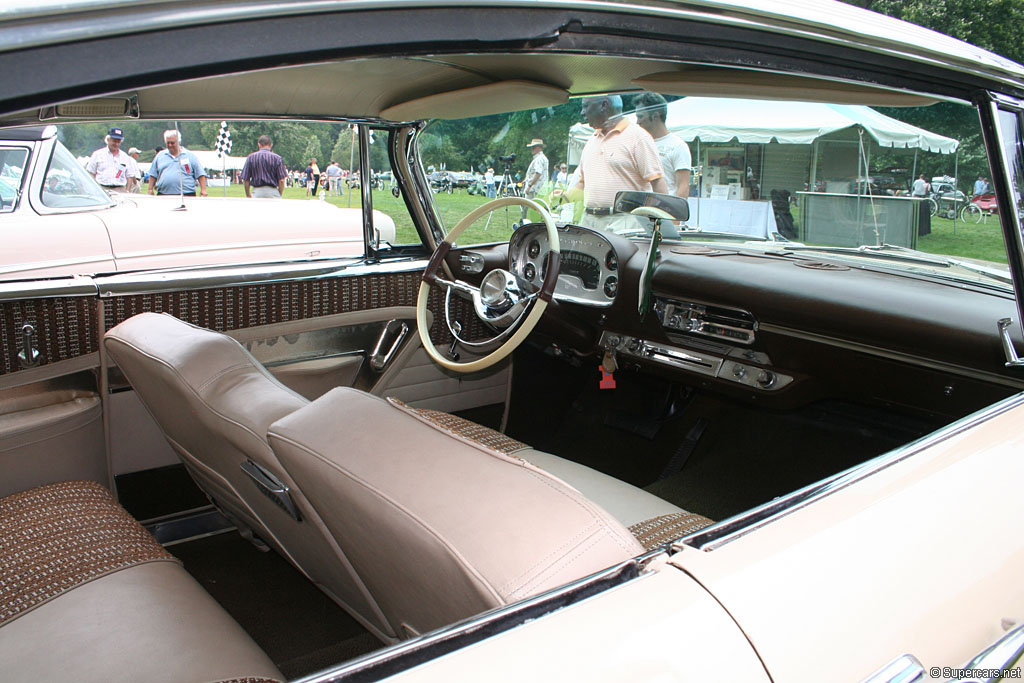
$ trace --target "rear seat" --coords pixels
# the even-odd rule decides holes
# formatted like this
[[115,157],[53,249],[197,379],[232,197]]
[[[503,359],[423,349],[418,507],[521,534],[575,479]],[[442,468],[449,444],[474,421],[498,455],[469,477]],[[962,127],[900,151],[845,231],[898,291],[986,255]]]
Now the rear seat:
[[0,670],[3,681],[162,681],[175,682],[244,681],[251,683],[285,680],[266,655],[161,545],[98,483],[81,481],[52,484],[0,498]]

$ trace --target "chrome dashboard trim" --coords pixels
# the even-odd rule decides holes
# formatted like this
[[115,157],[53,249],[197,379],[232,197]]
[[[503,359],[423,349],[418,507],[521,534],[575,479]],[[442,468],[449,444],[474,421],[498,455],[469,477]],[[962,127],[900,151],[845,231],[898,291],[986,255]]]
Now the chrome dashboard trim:
[[759,328],[761,332],[768,332],[828,345],[935,370],[950,373],[1016,389],[1024,389],[1024,375],[1019,379],[944,362],[931,360],[912,355],[828,336],[796,330],[791,328],[761,322]]
[[1004,413],[1024,405],[1024,393],[1014,395],[965,417],[913,442],[818,482],[701,530],[682,540],[686,545],[708,552],[712,551],[738,539],[770,523],[924,451]]

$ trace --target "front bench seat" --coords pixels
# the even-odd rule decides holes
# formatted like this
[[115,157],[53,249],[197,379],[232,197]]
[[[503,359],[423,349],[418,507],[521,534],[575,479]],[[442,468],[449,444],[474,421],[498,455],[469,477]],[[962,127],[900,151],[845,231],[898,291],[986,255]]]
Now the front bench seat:
[[[166,314],[142,313],[120,323],[105,334],[104,347],[120,368],[199,487],[247,536],[254,534],[275,548],[319,587],[384,642],[396,642],[396,636],[323,523],[279,462],[265,439],[269,424],[305,406],[309,401],[278,382],[237,341],[225,335],[191,325]],[[263,474],[275,478],[289,490],[282,498],[272,499],[255,479]],[[280,505],[281,501],[294,507],[291,511]]]
[[[234,338],[182,322],[168,314],[142,313],[107,331],[103,346],[122,370],[196,481],[221,509],[275,547],[322,589],[384,641],[393,641],[563,583],[655,548],[711,523],[630,485],[581,465],[535,450],[500,433],[449,414],[391,403],[353,389],[335,389],[313,403],[281,385]],[[486,474],[555,501],[548,511],[559,517],[550,529],[543,528],[547,515],[534,516],[532,494],[509,496],[497,490],[487,503],[504,509],[497,527],[478,519],[464,530],[472,537],[473,561],[433,562],[438,575],[418,574],[413,582],[404,578],[408,562],[390,534],[407,535],[409,516],[377,523],[377,508],[361,509],[341,492],[352,493],[348,474],[365,465],[372,468],[378,462],[408,465],[412,469],[395,472],[395,485],[411,476],[410,486],[443,472],[455,480]],[[573,524],[582,524],[592,544],[580,548],[580,557],[567,558],[539,573],[536,567],[495,587],[492,572],[478,581],[464,575],[474,562],[495,562],[480,551],[502,545],[500,529],[519,508],[532,508],[530,519],[517,523],[518,545],[510,549],[517,562],[538,547],[527,538],[553,540]],[[265,497],[242,467],[249,460],[285,485],[299,520]],[[413,543],[434,560],[449,547],[450,522],[476,519],[477,492],[460,502],[447,498],[462,512],[445,520],[442,545]],[[410,449],[419,448],[420,435],[442,459],[405,461]],[[289,439],[290,416],[309,427],[310,443],[302,433]],[[449,595],[448,578],[473,594],[469,600]],[[397,552],[384,557],[381,571],[378,542]],[[350,513],[358,513],[359,530],[352,534]],[[266,439],[273,424],[276,446],[273,450]],[[480,481],[480,490],[494,488],[494,482]],[[323,478],[309,473],[324,466]],[[337,441],[320,439],[327,430]],[[426,597],[429,610],[415,601]],[[392,442],[396,428],[404,437]],[[351,409],[365,417],[353,419]]]
[[[269,426],[268,440],[279,459],[325,522],[397,632],[404,636],[415,635],[570,582],[644,553],[645,548],[622,522],[570,485],[518,455],[517,442],[480,426],[467,438],[449,425],[392,399],[387,400],[350,388],[337,388]],[[653,511],[658,514],[680,510],[660,500]],[[595,480],[604,476],[590,470]],[[623,489],[638,490],[620,483]]]

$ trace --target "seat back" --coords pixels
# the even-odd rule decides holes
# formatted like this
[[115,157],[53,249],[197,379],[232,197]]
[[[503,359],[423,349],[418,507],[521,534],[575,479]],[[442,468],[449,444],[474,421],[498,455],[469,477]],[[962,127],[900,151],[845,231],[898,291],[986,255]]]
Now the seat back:
[[[386,641],[395,639],[380,611],[323,524],[268,445],[266,437],[268,425],[308,404],[307,400],[280,384],[236,341],[223,334],[192,326],[166,314],[142,313],[123,322],[107,332],[103,343],[199,486],[245,532],[247,528],[273,546],[330,595]],[[273,499],[268,492],[282,483],[289,491]]]
[[645,550],[622,524],[566,483],[526,462],[467,440],[380,398],[349,388],[337,388],[270,426],[268,439],[280,461],[316,509],[395,629],[402,636],[417,634],[563,584],[639,555]]

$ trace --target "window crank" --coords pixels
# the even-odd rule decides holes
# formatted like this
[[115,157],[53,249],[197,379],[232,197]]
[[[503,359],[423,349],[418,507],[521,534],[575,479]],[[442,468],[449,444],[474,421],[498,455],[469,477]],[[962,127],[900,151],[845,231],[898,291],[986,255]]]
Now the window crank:
[[453,361],[457,361],[460,359],[460,355],[456,350],[459,341],[458,336],[462,330],[462,325],[460,321],[456,320],[452,325],[452,331],[454,332],[453,339],[449,349],[449,355]]
[[35,327],[31,323],[26,323],[21,327],[22,341],[22,351],[18,352],[18,357],[21,367],[25,368],[36,367],[39,363],[40,353],[32,344],[32,338],[36,331]]

